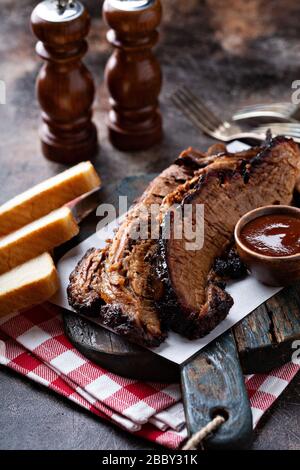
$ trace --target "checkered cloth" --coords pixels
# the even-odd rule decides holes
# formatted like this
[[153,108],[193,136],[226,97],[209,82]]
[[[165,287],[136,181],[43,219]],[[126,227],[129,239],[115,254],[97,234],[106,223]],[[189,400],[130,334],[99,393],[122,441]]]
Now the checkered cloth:
[[[55,391],[100,417],[113,422],[129,432],[170,448],[179,448],[187,436],[180,388],[178,384],[145,383],[124,378],[111,373],[88,360],[75,349],[63,334],[62,318],[50,308],[40,306],[24,312],[10,315],[0,319],[0,363]],[[290,363],[267,374],[258,374],[245,377],[246,385],[249,394],[255,427],[261,417],[286,387],[300,368],[297,364]]]

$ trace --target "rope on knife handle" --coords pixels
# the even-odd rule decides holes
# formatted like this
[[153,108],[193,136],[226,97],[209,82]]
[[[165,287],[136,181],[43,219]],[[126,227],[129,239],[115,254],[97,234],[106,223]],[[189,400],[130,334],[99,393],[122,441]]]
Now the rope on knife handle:
[[226,421],[224,417],[217,415],[215,418],[204,427],[193,435],[192,435],[183,448],[183,450],[197,450],[204,439],[205,439],[211,434],[217,431],[222,424]]

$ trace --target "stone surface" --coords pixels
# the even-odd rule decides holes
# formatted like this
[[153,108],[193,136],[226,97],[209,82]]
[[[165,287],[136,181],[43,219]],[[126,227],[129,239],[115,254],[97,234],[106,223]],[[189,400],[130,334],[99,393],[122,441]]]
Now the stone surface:
[[[105,41],[106,28],[101,19],[101,1],[85,0],[86,4],[93,17],[92,28],[89,38],[90,49],[85,59],[95,78],[98,92],[95,104],[95,119],[99,132],[101,148],[95,163],[107,186],[116,183],[126,176],[148,172],[157,172],[167,166],[182,149],[190,145],[204,149],[213,141],[199,133],[171,104],[170,95],[177,86],[184,83],[205,99],[220,116],[228,119],[235,108],[248,103],[277,100],[291,100],[291,82],[300,78],[300,43],[299,26],[300,4],[292,0],[227,0],[208,0],[204,3],[197,0],[164,0],[164,19],[161,30],[161,40],[157,50],[164,74],[164,85],[161,97],[161,105],[164,119],[165,137],[162,144],[146,152],[124,154],[114,149],[108,143],[105,120],[108,107],[107,94],[103,81],[103,70],[111,49]],[[34,89],[35,79],[41,63],[34,51],[35,40],[30,31],[29,20],[31,11],[37,2],[32,0],[1,0],[0,47],[0,80],[5,80],[7,91],[7,105],[0,105],[0,204],[30,186],[64,169],[63,166],[45,160],[41,155],[37,130],[39,115]],[[93,417],[61,398],[0,367],[0,393],[1,397],[0,422],[0,448],[21,449],[118,449],[152,448],[151,444],[130,436],[110,425]],[[253,447],[263,449],[299,449],[300,398],[299,393],[300,380],[299,375],[264,419],[257,433]]]

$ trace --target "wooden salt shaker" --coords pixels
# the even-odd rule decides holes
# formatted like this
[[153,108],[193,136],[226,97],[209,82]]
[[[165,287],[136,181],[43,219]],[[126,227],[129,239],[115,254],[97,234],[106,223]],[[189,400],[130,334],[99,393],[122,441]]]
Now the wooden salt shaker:
[[105,77],[110,94],[111,109],[109,115],[108,127],[110,140],[114,146],[122,150],[140,150],[148,148],[161,140],[162,134],[162,122],[158,102],[162,79],[160,66],[152,51],[153,46],[157,43],[158,35],[156,29],[160,23],[162,11],[160,0],[105,0],[103,7],[103,16],[110,28],[107,35],[107,40],[116,48],[106,66]]
[[39,73],[36,84],[38,100],[42,109],[42,124],[40,130],[43,154],[49,159],[63,163],[74,163],[92,158],[97,149],[97,133],[96,128],[92,121],[92,105],[94,97],[94,83],[90,73],[81,60],[87,50],[87,43],[85,39],[89,31],[90,25],[90,18],[86,10],[78,0],[45,0],[36,6],[31,17],[31,23],[33,31],[39,40],[36,46],[37,54],[46,61]]

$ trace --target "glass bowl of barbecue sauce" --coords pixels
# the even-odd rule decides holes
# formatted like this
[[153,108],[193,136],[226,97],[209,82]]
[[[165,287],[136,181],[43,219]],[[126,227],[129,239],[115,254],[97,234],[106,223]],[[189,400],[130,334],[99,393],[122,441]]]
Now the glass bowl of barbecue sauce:
[[238,254],[247,267],[249,272],[260,281],[271,286],[285,286],[293,283],[300,279],[300,209],[289,206],[273,205],[275,206],[265,206],[247,213],[239,220],[235,228],[235,238]]

